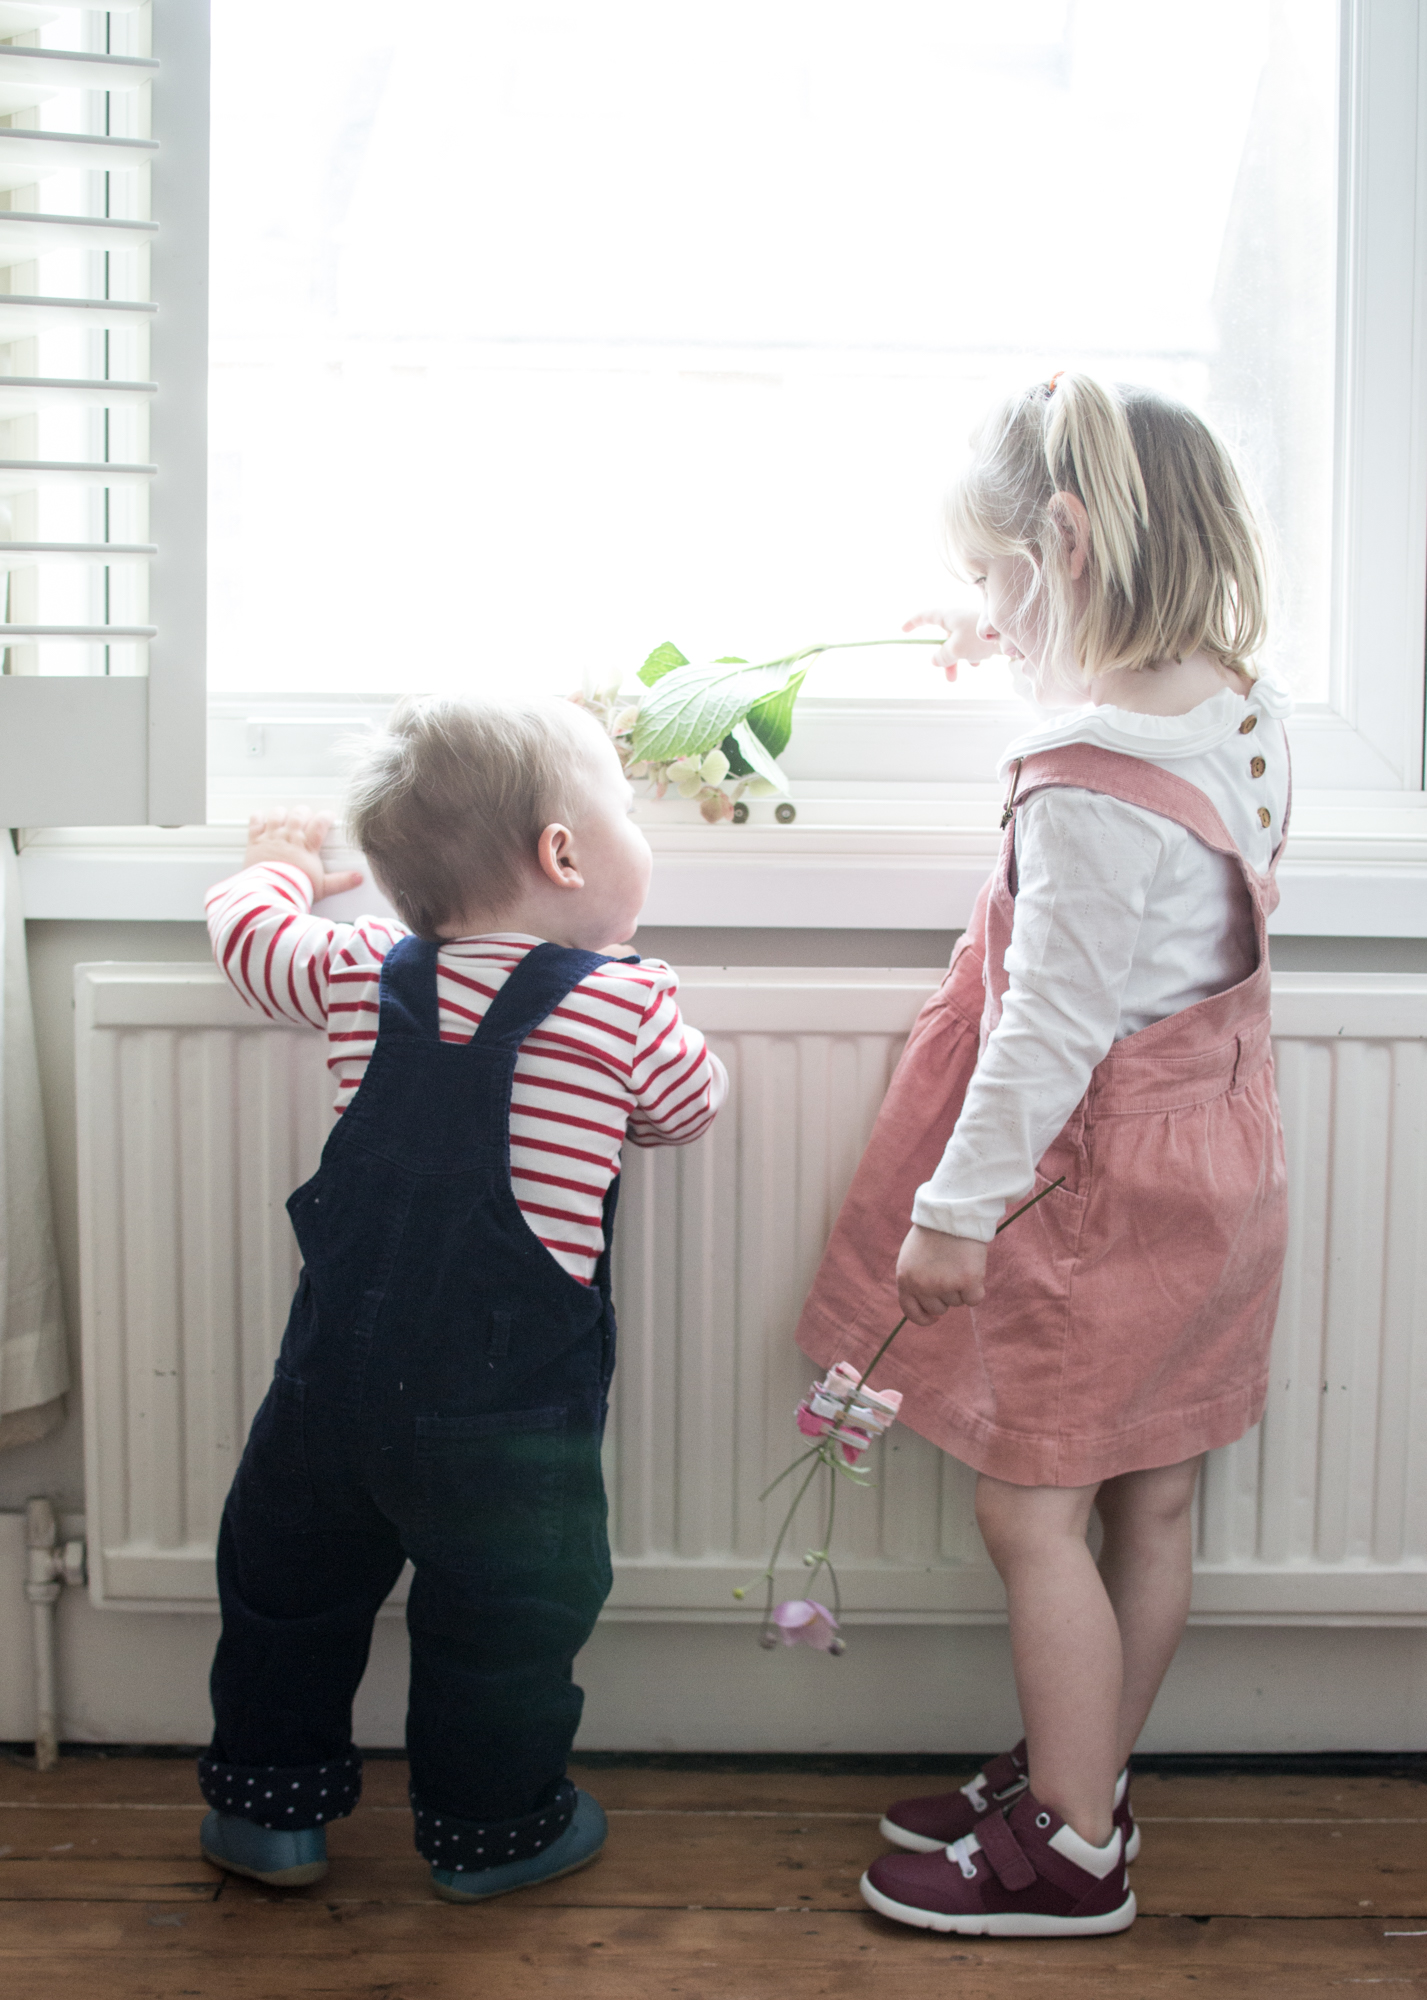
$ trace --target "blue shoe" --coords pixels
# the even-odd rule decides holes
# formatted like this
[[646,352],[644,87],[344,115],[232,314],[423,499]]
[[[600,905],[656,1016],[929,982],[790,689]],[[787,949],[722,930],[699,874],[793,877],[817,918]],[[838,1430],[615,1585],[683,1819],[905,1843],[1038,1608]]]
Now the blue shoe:
[[568,1874],[594,1860],[605,1843],[608,1830],[606,1816],[596,1799],[577,1789],[575,1811],[569,1826],[547,1850],[526,1859],[475,1871],[432,1868],[432,1883],[437,1897],[461,1904],[486,1900]]
[[293,1888],[308,1885],[327,1873],[326,1830],[322,1827],[293,1831],[265,1829],[243,1818],[210,1811],[201,1823],[200,1844],[204,1857],[224,1870],[246,1876],[270,1886]]

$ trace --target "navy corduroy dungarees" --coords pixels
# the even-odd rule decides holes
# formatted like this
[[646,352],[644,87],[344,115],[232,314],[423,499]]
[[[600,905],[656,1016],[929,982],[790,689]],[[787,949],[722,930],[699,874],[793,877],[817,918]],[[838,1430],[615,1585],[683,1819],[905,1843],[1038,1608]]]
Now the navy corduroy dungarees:
[[510,1190],[510,1091],[520,1043],[602,959],[549,943],[533,948],[509,976],[469,1043],[442,1043],[437,1026],[436,945],[408,936],[384,960],[376,1049],[353,1100],[329,1137],[318,1172],[287,1204],[305,1261],[273,1381],[255,1421],[224,1512],[217,1563],[224,1624],[211,1679],[216,1734],[199,1772],[210,1805],[268,1826],[302,1830],[350,1812],[360,1789],[360,1761],[351,1744],[351,1704],[366,1663],[374,1617],[409,1556],[415,1569],[406,1613],[412,1649],[407,1739],[418,1849],[438,1867],[475,1869],[533,1856],[566,1828],[575,1798],[564,1768],[583,1703],[570,1671],[611,1585],[599,1451],[616,1340],[608,1271],[617,1179],[604,1201],[606,1248],[591,1288],[567,1274],[533,1233]]

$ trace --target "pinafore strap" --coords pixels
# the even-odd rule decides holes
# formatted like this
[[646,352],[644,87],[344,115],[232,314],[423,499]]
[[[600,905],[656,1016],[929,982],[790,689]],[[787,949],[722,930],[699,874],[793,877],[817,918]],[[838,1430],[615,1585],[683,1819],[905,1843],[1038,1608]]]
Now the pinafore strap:
[[1015,762],[1001,825],[1009,833],[1016,810],[1038,792],[1054,788],[1074,788],[1109,796],[1177,822],[1207,847],[1239,862],[1250,887],[1275,876],[1291,813],[1291,792],[1279,840],[1264,878],[1248,864],[1212,802],[1200,788],[1146,760],[1086,744],[1072,744],[1056,750],[1036,753]]

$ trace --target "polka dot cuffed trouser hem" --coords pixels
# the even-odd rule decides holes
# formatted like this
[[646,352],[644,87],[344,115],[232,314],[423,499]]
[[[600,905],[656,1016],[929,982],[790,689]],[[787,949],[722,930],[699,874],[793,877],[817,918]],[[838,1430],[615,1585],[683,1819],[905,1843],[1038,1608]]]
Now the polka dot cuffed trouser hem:
[[413,1792],[412,1803],[415,1819],[415,1843],[422,1856],[436,1868],[472,1872],[529,1859],[541,1853],[565,1832],[573,1817],[576,1801],[575,1786],[565,1779],[552,1802],[529,1816],[496,1822],[475,1822],[424,1806]]
[[322,1764],[302,1767],[252,1767],[218,1762],[210,1754],[200,1758],[198,1770],[200,1788],[209,1805],[220,1813],[246,1819],[269,1830],[307,1830],[352,1813],[361,1792],[361,1759],[355,1753]]

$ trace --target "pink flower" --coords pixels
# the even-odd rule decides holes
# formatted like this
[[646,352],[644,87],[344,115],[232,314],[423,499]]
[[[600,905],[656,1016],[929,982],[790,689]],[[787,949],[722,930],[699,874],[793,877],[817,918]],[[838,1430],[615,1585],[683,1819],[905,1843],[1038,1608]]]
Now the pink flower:
[[844,1643],[838,1635],[838,1623],[826,1606],[812,1600],[789,1600],[778,1605],[772,1615],[786,1647],[803,1643],[816,1649],[836,1654],[843,1651]]

